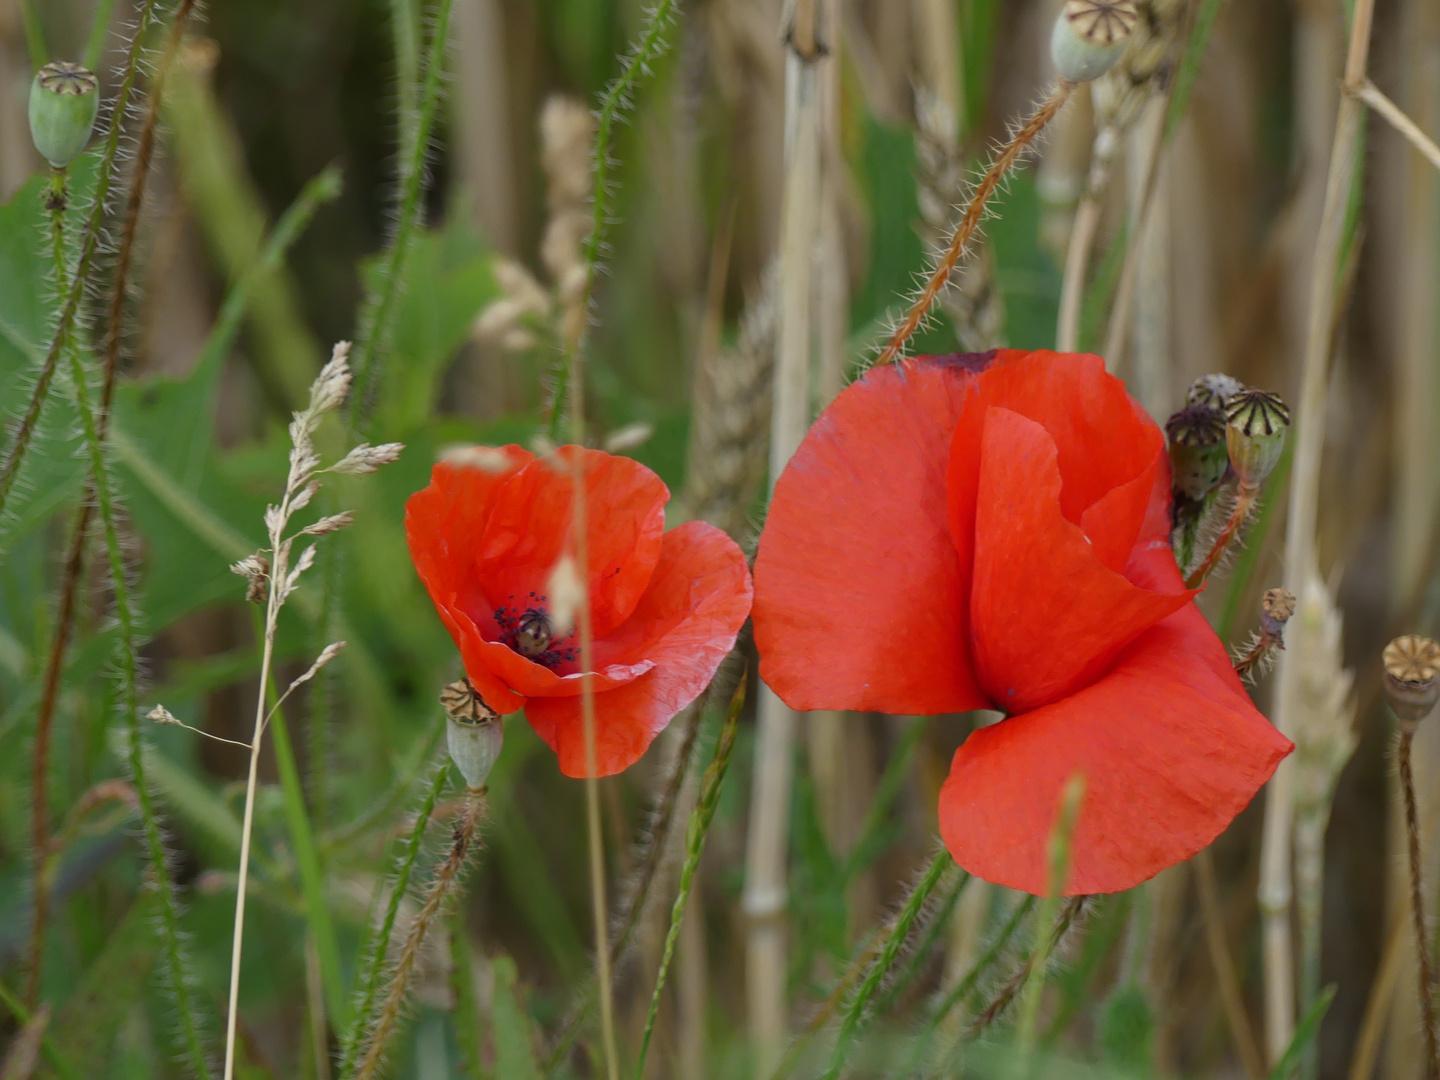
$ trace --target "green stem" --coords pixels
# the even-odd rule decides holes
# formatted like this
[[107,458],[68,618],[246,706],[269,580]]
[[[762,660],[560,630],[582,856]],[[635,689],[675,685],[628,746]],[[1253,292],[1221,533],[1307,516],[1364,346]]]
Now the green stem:
[[943,848],[933,859],[893,925],[878,956],[848,1006],[823,1080],[838,1080],[850,1050],[859,1034],[865,1020],[867,1006],[898,955],[930,895],[946,873],[955,864]]
[[0,469],[0,512],[14,486],[45,403],[61,356],[63,345],[74,329],[93,260],[97,252],[119,151],[122,118],[127,115],[138,72],[143,41],[153,20],[157,0],[143,0],[113,110],[110,130],[105,140],[90,213],[83,234],[74,276],[68,279],[51,341],[12,444]]
[[734,696],[713,757],[702,779],[700,793],[687,825],[685,861],[682,866],[676,898],[672,906],[670,921],[642,1038],[635,1071],[636,1080],[643,1078],[645,1063],[667,975],[679,937],[684,913],[708,832],[718,805],[720,792],[732,755],[738,729],[739,715],[745,699],[745,684],[743,680]]
[[942,899],[933,916],[929,920],[924,934],[911,954],[906,965],[896,978],[886,985],[874,1008],[875,1015],[884,1015],[919,976],[942,934],[946,932],[955,908],[966,887],[972,879],[971,875],[962,871]]
[[[324,985],[325,1004],[336,1030],[344,1029],[349,1017],[349,1003],[345,994],[343,974],[334,925],[324,891],[324,876],[305,802],[303,788],[284,713],[277,705],[278,693],[272,672],[266,689],[275,757],[280,778],[284,807],[309,927],[314,936]],[[264,634],[263,617],[259,608],[255,608],[257,641]],[[323,1017],[313,1021],[323,1024]]]
[[179,1020],[181,1048],[194,1075],[208,1079],[210,1072],[199,1019],[190,997],[189,975],[181,944],[178,907],[173,892],[161,829],[145,772],[144,751],[138,712],[138,666],[135,623],[107,462],[90,399],[86,371],[78,350],[72,347],[65,332],[56,341],[69,356],[73,391],[90,459],[91,481],[101,518],[118,626],[122,709],[128,737],[128,762],[141,813],[143,833],[150,869],[159,898],[159,927],[166,974]]
[[437,768],[425,797],[418,811],[405,849],[398,864],[384,918],[379,928],[362,947],[360,955],[368,957],[365,981],[344,1042],[342,1060],[337,1075],[343,1077],[351,1073],[362,1048],[372,1020],[376,998],[383,980],[391,936],[401,902],[408,891],[410,880],[421,849],[425,832],[437,801],[449,777],[450,763],[448,757]]
[[100,61],[111,22],[115,0],[97,0],[82,62],[83,66],[93,71]]
[[22,20],[28,55],[33,68],[37,71],[47,63],[49,58],[47,47],[39,20],[34,0],[22,0],[21,7]]
[[[424,89],[417,121],[402,168],[398,223],[393,241],[379,270],[377,287],[366,298],[359,321],[359,332],[351,360],[355,375],[352,399],[352,427],[362,425],[375,379],[379,355],[387,348],[390,326],[403,282],[407,258],[420,214],[426,169],[425,165],[439,102],[453,0],[440,0],[427,61]],[[402,140],[407,138],[402,118]]]

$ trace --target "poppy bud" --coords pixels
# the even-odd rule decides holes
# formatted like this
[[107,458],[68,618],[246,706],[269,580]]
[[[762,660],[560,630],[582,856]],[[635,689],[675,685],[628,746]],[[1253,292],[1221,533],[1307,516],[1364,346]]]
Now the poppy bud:
[[462,679],[446,686],[439,697],[447,715],[447,747],[452,760],[471,789],[483,788],[503,746],[503,725],[499,714],[485,704],[468,679]]
[[1209,406],[1223,411],[1229,398],[1241,393],[1244,389],[1244,385],[1234,377],[1221,373],[1212,373],[1197,378],[1190,386],[1187,392],[1187,404]]
[[1223,413],[1217,408],[1199,405],[1191,405],[1171,416],[1166,425],[1174,486],[1192,500],[1202,500],[1224,476],[1228,461],[1226,445],[1226,425]]
[[1096,79],[1110,69],[1124,51],[1138,20],[1134,0],[1067,0],[1054,26],[1051,39],[1051,56],[1062,79],[1072,83],[1086,82]]
[[1385,688],[1394,716],[1404,724],[1412,724],[1424,718],[1431,712],[1440,696],[1440,646],[1433,640],[1415,635],[1404,635],[1393,640],[1384,648],[1383,659]]
[[98,110],[98,82],[94,74],[80,65],[61,61],[45,65],[35,76],[29,98],[29,121],[33,143],[40,154],[56,168],[65,167],[86,148]]
[[1290,412],[1279,395],[1266,391],[1247,389],[1229,398],[1226,406],[1227,430],[1227,444],[1231,466],[1243,486],[1255,488],[1268,476],[1280,459],[1290,421]]

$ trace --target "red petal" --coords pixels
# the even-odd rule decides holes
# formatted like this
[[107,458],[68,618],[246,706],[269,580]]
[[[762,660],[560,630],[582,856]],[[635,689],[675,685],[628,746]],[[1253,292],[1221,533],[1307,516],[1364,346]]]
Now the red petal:
[[[1234,673],[1225,650],[1193,602],[1142,635],[1107,676],[1072,697],[974,732],[956,753],[939,801],[941,836],[958,864],[988,881],[1038,894],[1046,890],[1046,849],[1063,785],[1078,771],[1086,778],[1086,789],[1072,846],[1072,867],[1064,893],[1074,895],[1126,890],[1206,847],[1249,802],[1293,746],[1253,706]],[[1144,576],[1178,578],[1167,550],[1168,569],[1152,557]]]
[[[593,630],[598,640],[630,615],[645,589],[659,554],[668,489],[652,471],[635,461],[596,450],[583,450],[586,485],[588,572]],[[483,536],[476,538],[480,574],[490,605],[531,606],[530,594],[546,596],[550,577],[562,555],[571,549],[573,497],[572,471],[575,448],[567,446],[513,474],[498,491]],[[474,612],[479,623],[483,614]]]
[[[647,662],[654,668],[624,686],[594,696],[598,775],[611,775],[635,763],[670,720],[702,692],[731,648],[750,610],[752,591],[743,553],[722,530],[694,521],[666,534],[650,585],[629,619],[608,638],[596,642],[596,665]],[[556,751],[561,771],[576,778],[587,774],[580,698],[570,697],[534,697],[526,704],[526,715],[534,729]]]
[[412,495],[406,505],[405,528],[414,566],[434,601],[443,594],[459,596],[463,605],[469,607],[467,593],[478,592],[475,540],[480,536],[489,517],[498,490],[507,478],[535,459],[533,453],[512,444],[495,451],[508,467],[494,471],[442,461],[433,467],[430,485]]
[[776,485],[756,559],[755,635],[762,679],[793,708],[875,710],[893,713],[929,714],[988,706],[972,675],[962,573],[946,517],[946,470],[950,440],[975,373],[966,363],[923,359],[874,369],[842,392],[813,425]]
[[[1073,693],[1098,679],[1136,636],[1185,604],[1191,596],[1178,581],[1173,589],[1154,590],[1138,586],[1103,563],[1083,529],[1062,515],[1062,482],[1055,443],[1041,424],[999,406],[986,413],[975,521],[974,583],[971,606],[975,664],[980,683],[1000,709],[1012,714],[1025,712]],[[1115,500],[1133,504],[1131,542],[1139,528],[1153,478],[1147,472]]]

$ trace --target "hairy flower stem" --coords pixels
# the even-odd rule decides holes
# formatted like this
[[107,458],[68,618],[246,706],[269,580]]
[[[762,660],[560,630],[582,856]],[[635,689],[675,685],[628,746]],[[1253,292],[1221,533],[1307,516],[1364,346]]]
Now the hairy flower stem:
[[1237,487],[1234,505],[1224,525],[1216,537],[1208,553],[1195,570],[1190,573],[1185,582],[1187,589],[1198,589],[1205,583],[1238,538],[1244,525],[1254,511],[1258,498],[1259,491],[1258,486],[1242,484]]
[[[31,813],[32,841],[32,912],[25,1005],[32,1011],[38,1006],[49,898],[48,775],[51,734],[65,656],[71,634],[84,559],[86,536],[92,499],[85,499],[78,512],[73,541],[65,565],[55,631],[47,662],[32,751]],[[43,199],[50,221],[54,282],[57,295],[65,294],[67,266],[64,217],[68,202],[67,168],[54,168]]]
[[1068,99],[1076,84],[1061,79],[1041,104],[1019,128],[991,164],[974,191],[946,249],[922,289],[878,356],[876,364],[883,365],[897,360],[909,339],[922,324],[930,308],[942,291],[967,248],[984,215],[988,201],[1017,160],[1041,133]]
[[955,864],[943,848],[934,858],[904,906],[877,956],[848,1006],[824,1076],[824,1080],[837,1080],[865,1020],[867,1006],[895,961],[904,943],[930,896],[945,874]]
[[[1025,959],[1001,989],[975,1018],[965,1035],[965,1041],[973,1040],[983,1034],[1008,1007],[1027,984],[1035,957],[1043,953],[1047,959],[1059,951],[1069,931],[1084,908],[1085,896],[1073,896],[1064,904],[1055,920],[1046,945]],[[1039,972],[1036,977],[1043,977],[1044,972]]]
[[686,852],[645,1025],[635,1071],[636,1080],[643,1080],[645,1063],[666,979],[679,937],[684,913],[708,832],[718,805],[720,791],[727,773],[735,743],[740,712],[745,700],[746,683],[742,680],[734,695],[712,759],[701,782],[701,789],[687,827]]
[[370,1028],[374,1006],[383,977],[391,936],[401,903],[409,888],[409,883],[421,849],[424,835],[439,796],[449,778],[451,764],[447,758],[435,771],[425,797],[416,814],[407,843],[391,885],[389,900],[380,926],[360,955],[369,957],[367,971],[350,1029],[345,1038],[338,1076],[344,1077],[349,1074],[354,1065],[366,1033]]
[[456,826],[449,856],[437,871],[421,908],[407,935],[388,991],[365,1054],[354,1080],[374,1080],[395,1026],[400,1016],[419,951],[431,924],[455,889],[486,805],[484,789],[467,789],[461,819]]
[[51,341],[12,443],[0,468],[0,511],[13,488],[33,436],[66,342],[75,329],[89,276],[98,248],[120,145],[122,122],[127,113],[139,70],[144,38],[154,18],[158,0],[144,0],[135,18],[136,24],[114,104],[109,132],[105,140],[89,217],[82,235],[74,276],[68,275]]
[[1402,723],[1396,754],[1404,802],[1410,878],[1410,903],[1416,940],[1418,967],[1418,993],[1426,1051],[1425,1077],[1429,1080],[1440,1078],[1440,1042],[1437,1038],[1433,1001],[1434,981],[1425,913],[1423,889],[1423,865],[1421,859],[1420,834],[1411,760],[1414,722]]
[[127,734],[129,767],[140,810],[149,869],[158,898],[164,970],[178,1015],[181,1049],[192,1073],[201,1079],[211,1076],[198,1015],[190,997],[189,977],[181,946],[179,917],[158,818],[148,784],[138,710],[138,654],[135,623],[116,518],[116,510],[98,420],[90,402],[87,375],[78,350],[67,346],[75,400],[89,454],[92,481],[104,535],[120,641],[121,701]]

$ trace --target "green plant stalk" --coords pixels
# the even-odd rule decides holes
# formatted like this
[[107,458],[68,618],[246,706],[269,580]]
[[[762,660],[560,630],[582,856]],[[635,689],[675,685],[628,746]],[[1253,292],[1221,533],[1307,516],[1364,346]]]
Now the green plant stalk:
[[880,952],[848,1005],[823,1080],[838,1080],[850,1050],[861,1030],[866,1017],[867,1006],[899,954],[915,922],[920,915],[929,897],[944,875],[955,864],[943,847],[935,856],[889,931]]
[[1298,1068],[1304,1055],[1317,1037],[1320,1024],[1335,996],[1338,987],[1331,985],[1322,991],[1302,1019],[1285,1051],[1269,1074],[1267,1080],[1290,1080]]
[[[1070,869],[1072,839],[1085,789],[1084,777],[1077,773],[1062,790],[1056,822],[1049,841],[1049,870],[1046,896],[1042,901],[1040,912],[1040,926],[1047,926],[1055,921]],[[1037,1040],[1039,1008],[1050,954],[1057,942],[1058,935],[1042,934],[1037,942],[1021,992],[1020,1013],[1016,1036],[1021,1070],[1027,1068]]]
[[682,865],[676,897],[671,910],[670,920],[643,1033],[635,1070],[636,1080],[641,1080],[666,979],[679,937],[684,913],[708,833],[718,805],[720,792],[731,760],[737,733],[739,717],[746,695],[746,685],[743,679],[735,693],[712,759],[702,779],[700,793],[687,825],[685,861]]
[[[275,757],[281,783],[284,810],[298,872],[307,921],[314,938],[324,985],[325,1004],[336,1030],[342,1030],[348,1022],[350,1004],[345,993],[343,973],[334,925],[324,892],[324,876],[306,806],[302,784],[284,714],[278,703],[278,693],[272,672],[266,688]],[[258,607],[255,611],[257,639],[264,631]],[[323,1025],[323,1017],[315,1017],[312,1022]]]
[[947,894],[942,899],[932,918],[928,922],[924,935],[912,951],[907,963],[897,977],[886,985],[874,1008],[876,1015],[884,1015],[918,977],[938,940],[947,930],[956,905],[972,877],[969,873],[961,870]]
[[[440,0],[426,64],[426,74],[417,122],[409,146],[410,153],[402,165],[402,178],[397,227],[393,241],[380,268],[378,289],[367,295],[362,308],[352,363],[355,374],[351,416],[353,429],[361,427],[372,391],[379,354],[387,348],[390,326],[403,283],[406,263],[420,214],[425,175],[425,161],[439,103],[453,0]],[[403,118],[401,140],[406,138]]]
[[434,725],[428,733],[414,737],[413,752],[408,750],[396,771],[397,779],[385,796],[355,819],[339,827],[322,837],[321,844],[324,849],[343,848],[363,837],[379,822],[388,817],[410,791],[425,762],[431,760],[445,733],[444,726]]
[[97,0],[82,61],[84,67],[93,70],[97,67],[102,56],[114,8],[115,0]]
[[[641,77],[649,72],[651,64],[668,50],[667,30],[675,12],[675,0],[660,0],[650,12],[638,44],[632,48],[619,76],[609,84],[600,102],[593,155],[595,181],[592,193],[592,227],[582,251],[586,275],[580,303],[588,308],[593,289],[595,276],[610,221],[610,197],[611,144],[615,125],[622,111],[626,108]],[[573,377],[569,364],[563,362],[559,367],[548,432],[552,442],[558,442],[562,433],[565,404],[570,396],[570,383]]]
[[195,1076],[209,1079],[211,1074],[202,1038],[200,1020],[191,1000],[187,969],[180,936],[179,913],[168,868],[162,835],[146,775],[138,706],[138,667],[135,625],[107,462],[89,395],[86,371],[78,350],[67,346],[64,351],[69,354],[74,396],[90,458],[91,480],[102,523],[118,626],[122,708],[128,735],[128,764],[141,811],[142,827],[150,868],[159,897],[159,927],[166,974],[179,1020],[180,1048]]
[[[40,988],[50,888],[48,868],[49,856],[48,797],[49,756],[53,719],[79,591],[79,581],[83,568],[88,517],[88,503],[76,523],[76,536],[68,559],[56,617],[55,631],[48,657],[32,747],[31,793],[32,908],[25,1005],[32,1010],[39,1004]],[[66,290],[67,264],[64,215],[67,201],[67,168],[53,168],[44,201],[49,215],[53,268],[57,296]]]
[[409,170],[414,164],[413,150],[418,134],[418,117],[416,105],[420,89],[419,76],[421,28],[415,0],[390,0],[389,4],[396,71],[400,159],[407,171],[400,179],[400,185],[403,189],[409,181]]
[[[62,1080],[83,1080],[77,1070],[59,1051],[49,1033],[42,1035],[41,1051],[49,1065]],[[31,1013],[8,987],[0,982],[0,1001],[15,1019],[18,1026],[23,1028],[31,1020]]]
[[917,717],[912,720],[901,735],[876,786],[874,796],[859,830],[859,837],[847,855],[844,876],[848,882],[867,868],[880,853],[880,844],[895,820],[894,805],[911,777],[910,763],[928,722],[928,717]]
[[143,40],[153,19],[157,0],[143,0],[115,102],[110,130],[105,140],[91,210],[83,233],[74,276],[69,278],[51,341],[14,439],[0,468],[0,512],[15,483],[49,393],[54,374],[61,358],[63,344],[74,329],[93,261],[98,250],[101,228],[104,222],[120,144],[121,120],[127,113],[137,77]]
[[47,47],[39,20],[34,0],[22,0],[20,7],[28,55],[33,69],[38,70],[48,62],[49,57]]
[[366,975],[343,1046],[342,1058],[338,1074],[343,1077],[352,1071],[371,1023],[376,999],[382,982],[390,941],[400,904],[406,894],[422,846],[424,835],[439,796],[448,780],[451,768],[448,756],[437,768],[425,797],[416,814],[415,822],[397,867],[384,918],[378,930],[362,946],[360,955],[369,957]]
[[454,1012],[452,1023],[455,1039],[465,1059],[465,1068],[455,1074],[465,1080],[483,1080],[483,1044],[481,1024],[482,1014],[476,994],[474,965],[463,910],[458,908],[450,916],[449,936],[451,969],[451,988],[454,995]]

